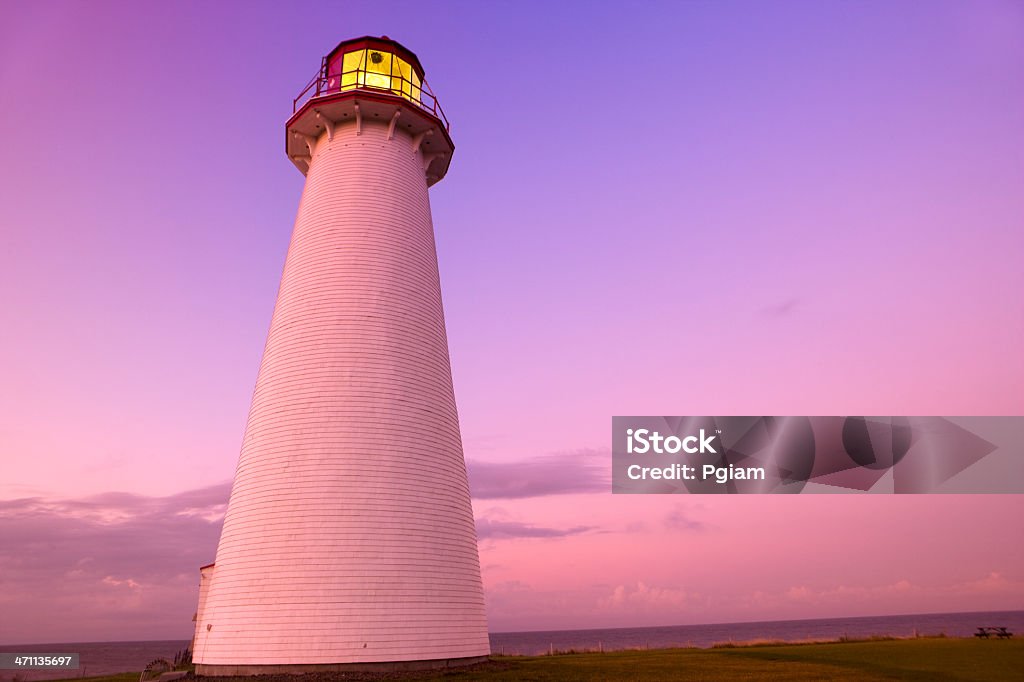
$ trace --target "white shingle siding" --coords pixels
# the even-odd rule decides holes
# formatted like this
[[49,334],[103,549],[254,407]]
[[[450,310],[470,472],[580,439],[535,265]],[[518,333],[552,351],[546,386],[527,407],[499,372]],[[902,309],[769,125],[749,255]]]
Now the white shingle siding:
[[306,181],[254,395],[212,578],[197,619],[194,661],[204,665],[324,664],[460,658],[488,655],[489,647],[475,531],[452,384],[428,194],[421,152],[413,152],[413,139],[400,130],[388,141],[386,125],[364,120],[358,136],[354,124],[338,125],[332,140],[320,136]]

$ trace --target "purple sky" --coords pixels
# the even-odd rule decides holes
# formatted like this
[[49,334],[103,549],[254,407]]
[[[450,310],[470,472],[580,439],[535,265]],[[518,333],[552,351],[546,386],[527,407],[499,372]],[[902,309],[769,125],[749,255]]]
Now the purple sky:
[[495,630],[658,624],[1024,607],[1024,549],[1024,498],[1013,496],[733,498],[613,497],[606,490],[612,414],[1021,414],[1024,402],[1024,10],[1019,2],[802,3],[305,3],[299,12],[277,3],[0,2],[0,124],[6,132],[0,171],[0,611],[23,616],[0,620],[0,642],[188,637],[201,563],[211,562],[303,179],[283,155],[283,125],[295,96],[339,39],[385,33],[417,52],[451,122],[457,149],[448,177],[431,191],[457,398],[474,493],[491,627]]

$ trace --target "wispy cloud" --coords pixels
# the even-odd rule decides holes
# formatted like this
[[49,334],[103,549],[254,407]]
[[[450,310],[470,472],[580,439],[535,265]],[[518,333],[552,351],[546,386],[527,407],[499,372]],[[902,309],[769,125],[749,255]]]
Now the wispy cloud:
[[761,606],[776,608],[785,607],[793,604],[802,605],[839,607],[851,604],[868,605],[880,611],[895,601],[912,604],[917,603],[971,604],[970,600],[986,597],[998,597],[1008,606],[1020,603],[1024,596],[1024,581],[1009,578],[996,570],[980,578],[952,583],[927,585],[904,578],[879,584],[866,584],[850,582],[821,586],[793,585],[777,593],[755,592],[751,601]]
[[[78,641],[85,634],[94,639],[121,638],[130,630],[139,639],[188,638],[198,590],[198,567],[213,560],[230,486],[223,484],[163,497],[150,497],[136,494],[109,493],[78,499],[51,500],[37,497],[0,501],[0,611],[18,616],[0,620],[0,642]],[[89,624],[89,633],[81,631],[83,622]]]
[[639,580],[635,585],[619,585],[615,587],[611,594],[598,601],[598,608],[602,610],[626,610],[631,612],[655,610],[678,609],[684,606],[688,600],[688,595],[686,591],[679,588],[654,586]]
[[486,462],[468,459],[467,464],[472,495],[476,499],[509,499],[580,493],[607,492],[611,489],[608,474],[610,454],[606,451],[581,450],[572,452],[540,456],[513,462]]
[[576,535],[594,530],[592,526],[576,526],[562,529],[539,526],[513,521],[506,521],[481,518],[476,520],[477,533],[480,540],[489,539],[538,538],[556,538]]
[[676,504],[673,508],[666,516],[664,520],[665,527],[671,530],[680,531],[701,532],[708,529],[708,525],[704,522],[694,517],[690,508],[682,504]]
[[775,318],[779,318],[787,316],[793,313],[801,304],[801,300],[797,298],[790,298],[769,306],[764,307],[761,312],[766,316]]

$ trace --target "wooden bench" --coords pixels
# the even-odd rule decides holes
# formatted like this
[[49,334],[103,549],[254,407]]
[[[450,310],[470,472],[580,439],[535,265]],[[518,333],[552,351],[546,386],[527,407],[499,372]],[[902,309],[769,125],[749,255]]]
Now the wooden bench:
[[1005,627],[978,627],[974,637],[989,639],[992,635],[1000,639],[1009,639],[1014,635]]

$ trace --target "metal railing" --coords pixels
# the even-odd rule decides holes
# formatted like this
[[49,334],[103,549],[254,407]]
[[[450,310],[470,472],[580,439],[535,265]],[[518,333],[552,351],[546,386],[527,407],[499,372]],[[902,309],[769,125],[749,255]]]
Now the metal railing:
[[[388,94],[399,97],[432,115],[443,123],[445,130],[450,131],[450,125],[436,97],[425,80],[416,83],[396,74],[391,75],[362,69],[337,73],[326,73],[322,68],[310,81],[293,101],[293,114],[310,99],[342,92],[365,91]],[[368,80],[386,80],[388,85],[372,85]]]

